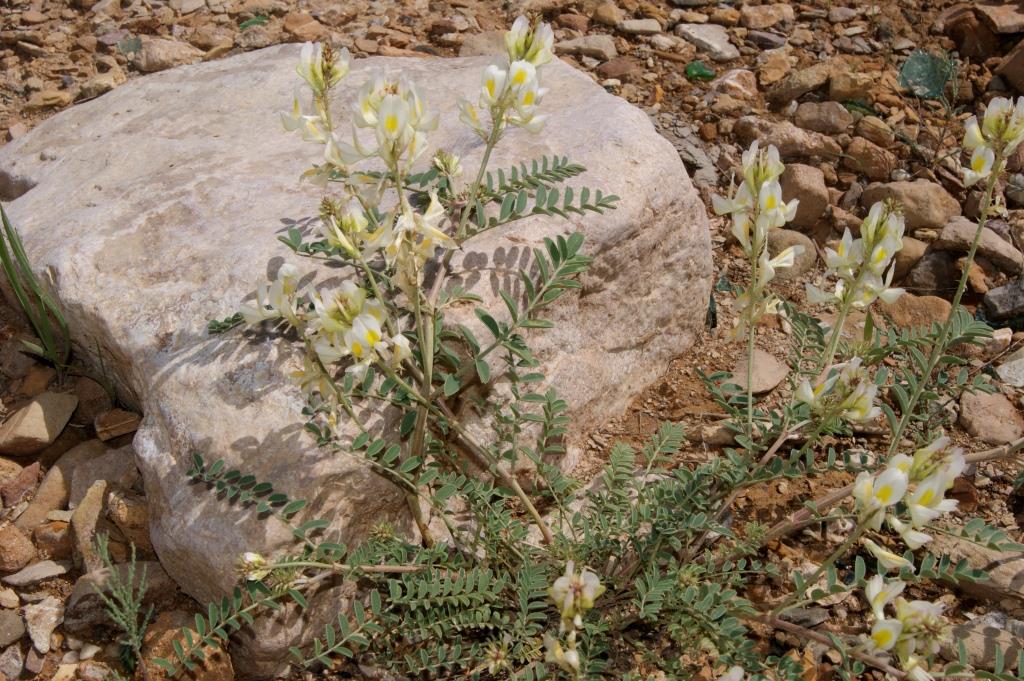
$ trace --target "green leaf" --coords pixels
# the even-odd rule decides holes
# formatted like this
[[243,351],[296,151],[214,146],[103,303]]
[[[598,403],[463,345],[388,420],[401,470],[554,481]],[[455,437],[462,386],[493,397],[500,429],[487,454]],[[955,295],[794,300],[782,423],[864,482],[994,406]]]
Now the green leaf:
[[488,384],[490,380],[490,369],[485,360],[477,359],[475,362],[475,367],[481,383]]
[[450,374],[446,378],[443,387],[443,392],[445,397],[449,397],[457,393],[461,386],[461,384],[457,376]]

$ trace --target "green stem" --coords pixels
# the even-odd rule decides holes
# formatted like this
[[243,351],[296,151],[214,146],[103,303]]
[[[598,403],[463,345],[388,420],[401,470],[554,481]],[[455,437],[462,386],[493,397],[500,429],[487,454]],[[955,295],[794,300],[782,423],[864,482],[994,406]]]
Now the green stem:
[[995,187],[1004,161],[1001,149],[997,150],[993,166],[993,171],[989,177],[982,199],[979,223],[969,250],[947,320],[942,326],[936,343],[932,346],[928,361],[927,369],[917,382],[917,386],[909,397],[907,407],[903,412],[897,426],[893,431],[888,453],[890,457],[895,453],[904,432],[914,414],[915,408],[925,389],[930,387],[930,379],[945,353],[954,318],[958,311],[962,297],[965,291],[970,270],[973,265],[978,246],[989,216]]
[[[832,564],[846,553],[853,544],[863,535],[866,529],[866,521],[859,524],[847,538],[817,569],[805,583],[812,588]],[[771,611],[771,617],[776,617],[787,609],[797,605],[805,593],[795,591],[784,601]]]

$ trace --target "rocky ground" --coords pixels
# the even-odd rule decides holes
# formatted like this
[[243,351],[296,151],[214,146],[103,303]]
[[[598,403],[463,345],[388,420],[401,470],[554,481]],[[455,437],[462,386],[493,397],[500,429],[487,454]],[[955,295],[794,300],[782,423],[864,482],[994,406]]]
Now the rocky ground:
[[[802,303],[804,282],[821,283],[820,250],[849,226],[854,232],[868,205],[889,196],[905,204],[908,234],[896,276],[910,293],[886,311],[895,325],[920,325],[945,318],[975,224],[980,198],[960,182],[956,149],[964,120],[994,96],[1016,96],[1024,86],[1024,11],[1015,3],[809,1],[774,4],[696,0],[484,0],[365,2],[254,0],[74,0],[9,0],[0,11],[0,144],[24,134],[45,117],[147,73],[284,42],[329,39],[359,55],[447,56],[492,53],[508,20],[523,11],[541,13],[556,27],[557,53],[610,90],[646,110],[659,131],[675,145],[705,199],[727,189],[742,151],[755,137],[778,146],[789,166],[783,178],[785,197],[802,201],[796,221],[774,236],[773,251],[797,242],[806,248],[796,267],[782,274],[779,288],[789,298]],[[0,576],[0,677],[104,679],[118,654],[92,586],[107,579],[93,547],[96,532],[110,533],[114,558],[123,562],[132,543],[147,567],[148,597],[158,611],[145,648],[148,657],[167,654],[171,633],[197,605],[177,593],[153,555],[146,531],[147,506],[130,447],[138,416],[116,408],[102,375],[61,377],[18,352],[19,322],[5,309],[0,340],[0,416]],[[999,330],[989,345],[971,356],[972,372],[989,375],[998,389],[993,395],[971,395],[948,407],[954,437],[972,452],[1024,436],[1024,283],[1024,156],[1023,152],[1010,161],[1011,178],[1000,190],[1008,209],[1006,217],[989,222],[964,302]],[[723,221],[714,220],[713,233],[718,282],[713,302],[718,322],[705,341],[676,361],[621,419],[591,437],[591,464],[598,465],[607,446],[617,439],[640,440],[665,419],[686,421],[693,441],[683,457],[699,461],[727,443],[718,406],[706,396],[696,369],[735,371],[739,352],[724,336],[733,312],[725,284],[743,279],[745,267]],[[993,637],[1011,648],[1024,640],[1023,558],[991,554],[948,542],[941,548],[988,571],[993,581],[983,590],[957,590],[944,596],[976,663],[989,665]],[[1018,464],[994,463],[977,466],[955,490],[963,508],[1023,540],[1024,498],[1011,488]],[[740,500],[741,514],[771,523],[820,490],[846,481],[824,480],[811,485],[782,482]],[[901,68],[921,51],[953,66],[939,96],[923,100],[901,84]],[[801,626],[840,633],[857,630],[863,603],[852,597],[799,612]],[[783,329],[766,326],[755,381],[767,399],[783,399],[785,370],[770,352],[783,346]],[[825,546],[817,533],[795,537],[771,547],[784,563],[798,569],[825,557]],[[822,648],[778,633],[765,641],[810,661],[814,679],[829,679],[835,659]],[[198,678],[232,679],[230,658],[214,656]],[[846,446],[876,447],[878,434],[867,431]],[[0,201],[14,190],[0,168]]]

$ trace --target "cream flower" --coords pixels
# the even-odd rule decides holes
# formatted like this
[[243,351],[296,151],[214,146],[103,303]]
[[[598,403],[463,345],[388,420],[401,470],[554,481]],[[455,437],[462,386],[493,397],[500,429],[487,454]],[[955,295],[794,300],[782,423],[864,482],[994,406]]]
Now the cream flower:
[[900,570],[904,568],[913,569],[913,563],[901,556],[881,547],[873,541],[865,538],[861,541],[868,550],[878,561],[879,565],[886,570]]
[[605,591],[605,587],[601,585],[599,577],[593,572],[585,568],[576,574],[574,561],[567,561],[565,574],[556,580],[549,590],[549,594],[561,614],[563,621],[570,621],[581,627],[581,615],[593,607],[595,600]]
[[865,584],[865,594],[869,604],[876,618],[883,619],[885,606],[889,604],[903,592],[907,584],[897,579],[886,581],[882,575],[875,575]]
[[529,22],[524,16],[519,16],[514,22],[510,30],[505,33],[504,38],[509,62],[525,61],[536,67],[549,62],[554,58],[553,49],[554,36],[550,25],[541,22],[531,29]]
[[896,619],[883,619],[875,623],[872,629],[870,638],[873,648],[880,651],[889,651],[895,646],[903,629],[903,623]]

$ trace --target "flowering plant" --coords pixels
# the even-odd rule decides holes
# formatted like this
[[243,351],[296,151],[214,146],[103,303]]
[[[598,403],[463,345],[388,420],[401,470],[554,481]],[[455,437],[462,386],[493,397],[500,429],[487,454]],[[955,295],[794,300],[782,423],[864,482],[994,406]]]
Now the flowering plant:
[[[714,210],[726,216],[749,269],[749,281],[738,291],[734,337],[745,339],[751,368],[759,321],[769,314],[784,316],[794,336],[792,399],[777,409],[755,404],[748,374],[746,396],[729,394],[710,378],[707,385],[729,414],[738,447],[699,463],[679,463],[684,429],[663,424],[639,452],[621,443],[611,447],[603,474],[587,488],[551,463],[562,453],[566,405],[553,389],[533,390],[543,378],[525,332],[551,326],[542,311],[579,284],[575,277],[589,266],[578,233],[549,239],[533,253],[535,269],[520,271],[521,300],[504,291],[505,320],[480,306],[475,313],[491,337],[482,343],[471,330],[445,320],[451,305],[482,302],[448,280],[454,254],[475,236],[530,215],[563,216],[612,209],[618,197],[598,191],[555,186],[585,171],[565,158],[546,158],[493,177],[487,170],[491,152],[503,138],[540,132],[545,124],[543,68],[553,57],[551,27],[519,18],[505,36],[505,53],[482,70],[478,92],[458,102],[459,119],[484,142],[480,165],[465,183],[466,162],[442,150],[425,159],[438,118],[416,85],[400,75],[377,74],[360,87],[346,127],[332,118],[332,93],[349,74],[349,56],[326,45],[304,45],[297,70],[303,84],[282,124],[319,148],[316,164],[302,176],[325,190],[316,241],[294,229],[281,239],[297,256],[330,261],[352,275],[337,286],[315,285],[295,265],[282,266],[236,314],[209,326],[216,333],[241,324],[292,330],[302,346],[302,364],[290,376],[306,397],[307,428],[320,445],[340,455],[359,457],[399,488],[418,531],[410,537],[383,523],[357,547],[333,541],[329,518],[301,518],[305,503],[196,454],[190,476],[263,514],[271,514],[292,525],[299,547],[293,555],[242,554],[239,587],[197,619],[167,669],[191,668],[204,649],[253,621],[253,612],[291,602],[304,610],[326,580],[345,582],[356,596],[309,646],[293,648],[297,666],[338,668],[355,660],[407,678],[640,679],[638,667],[657,669],[665,678],[804,679],[807,673],[793,657],[767,655],[751,637],[752,626],[781,629],[840,651],[839,677],[857,679],[868,665],[913,681],[932,679],[937,647],[949,628],[942,605],[910,597],[922,579],[977,579],[966,563],[936,560],[925,552],[944,519],[959,510],[947,493],[967,465],[992,453],[964,454],[942,435],[934,404],[939,394],[984,386],[944,379],[940,368],[964,363],[946,352],[957,343],[978,342],[988,330],[959,309],[968,264],[947,323],[915,335],[887,336],[870,322],[877,301],[895,301],[894,258],[902,246],[904,222],[899,206],[881,202],[870,209],[855,238],[849,230],[824,252],[831,289],[808,287],[808,302],[836,308],[828,328],[770,290],[777,270],[793,265],[800,248],[769,253],[769,234],[794,218],[798,200],[784,201],[779,179],[785,168],[775,147],[753,144],[742,157],[741,180],[728,197],[714,197]],[[850,484],[768,528],[734,519],[731,506],[750,486],[827,471],[849,478]],[[981,124],[969,123],[965,146],[973,152],[967,182],[987,179],[982,225],[991,208],[995,178],[1024,134],[1021,106],[994,101]],[[781,585],[781,569],[763,554],[769,544],[815,522],[843,532],[834,549],[809,576],[794,570],[791,590],[757,604],[744,596],[752,586]],[[782,616],[802,604],[844,592],[863,594],[871,614],[859,640],[851,643],[801,627]],[[818,451],[824,434],[846,434],[884,419],[889,426],[887,453]],[[369,399],[401,411],[397,434],[371,435],[356,406]],[[451,406],[460,397],[472,400],[493,428],[468,428]],[[1007,547],[1006,536],[982,524],[966,525],[962,534],[989,546]],[[860,344],[843,343],[844,327],[852,311],[863,311],[870,321]],[[527,491],[510,469],[523,458],[534,464],[538,479]],[[500,393],[469,390],[497,383],[496,365],[506,386]],[[383,171],[361,167],[372,158]]]

